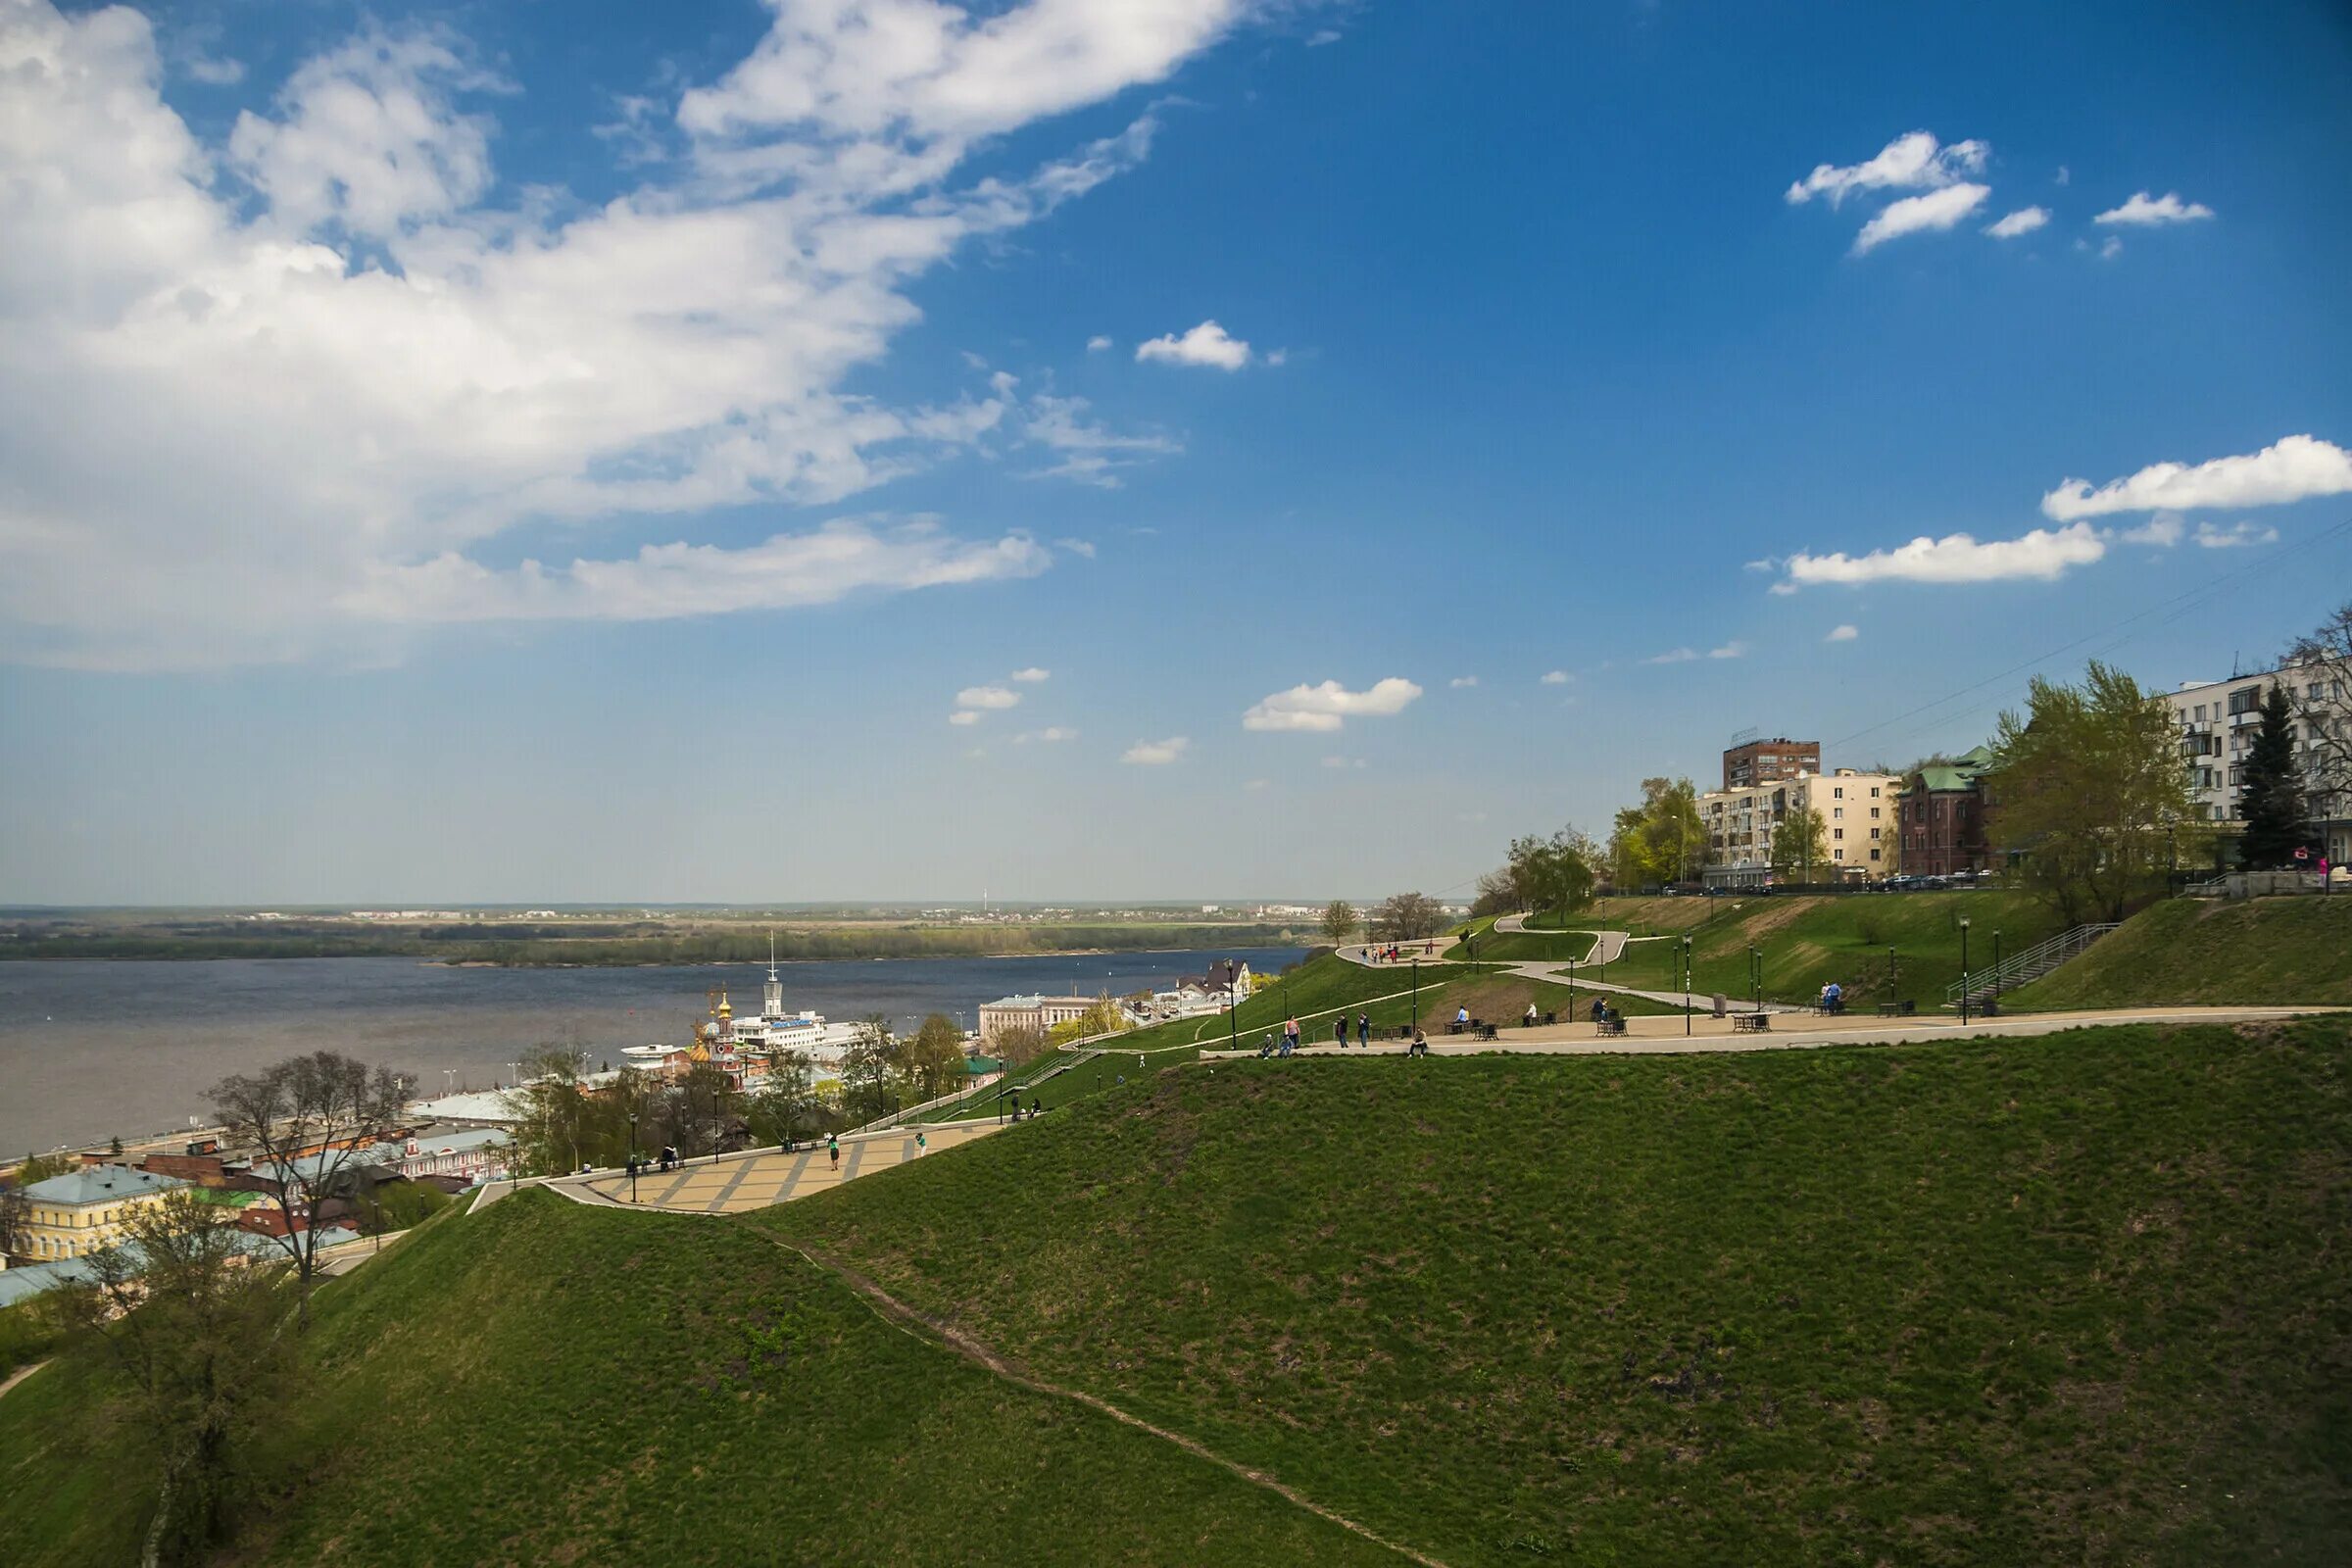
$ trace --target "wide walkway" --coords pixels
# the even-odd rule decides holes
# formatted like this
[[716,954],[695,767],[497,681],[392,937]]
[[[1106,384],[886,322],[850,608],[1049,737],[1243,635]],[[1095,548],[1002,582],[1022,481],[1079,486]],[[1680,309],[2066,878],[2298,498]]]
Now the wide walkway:
[[[791,1152],[771,1150],[698,1161],[672,1172],[641,1171],[635,1181],[634,1204],[641,1209],[703,1214],[739,1213],[796,1200],[919,1157],[914,1129],[844,1137],[837,1171],[822,1145]],[[604,1173],[551,1184],[568,1196],[623,1207],[632,1205],[631,1180],[624,1174]],[[990,1121],[927,1126],[921,1130],[931,1155],[997,1130],[998,1122]]]
[[[1495,1042],[1434,1034],[1429,1041],[1432,1055],[1443,1056],[1498,1053],[1540,1054],[1648,1054],[1810,1049],[1838,1045],[1899,1045],[1980,1038],[2031,1038],[2079,1028],[2132,1024],[2230,1024],[2276,1021],[2318,1013],[2352,1011],[2343,1007],[2151,1007],[2006,1016],[1960,1025],[1956,1018],[1883,1020],[1852,1015],[1831,1017],[1773,1015],[1764,1033],[1736,1032],[1733,1017],[1690,1016],[1670,1016],[1628,1018],[1625,1036],[1602,1038],[1591,1022],[1565,1023],[1549,1027],[1504,1027]],[[1320,1044],[1302,1048],[1298,1055],[1325,1057],[1403,1054],[1404,1045],[1385,1042],[1367,1049]],[[1203,1059],[1252,1058],[1256,1052],[1202,1052]]]

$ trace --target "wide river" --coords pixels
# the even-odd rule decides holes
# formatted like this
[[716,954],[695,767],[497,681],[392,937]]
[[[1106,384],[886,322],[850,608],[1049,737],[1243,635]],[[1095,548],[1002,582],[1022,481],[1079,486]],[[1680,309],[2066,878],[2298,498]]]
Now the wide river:
[[[202,1092],[226,1074],[251,1070],[294,1053],[328,1048],[415,1074],[422,1092],[507,1081],[521,1053],[552,1043],[587,1050],[595,1066],[623,1045],[682,1041],[705,1014],[707,989],[724,984],[738,1012],[758,1010],[765,969],[762,964],[544,969],[452,968],[405,957],[158,961],[51,960],[0,962],[0,1150],[12,1154],[120,1135],[126,1139],[167,1131],[207,1113]],[[1237,956],[1264,974],[1299,960],[1301,948],[1004,957],[805,961],[780,965],[788,1008],[813,1010],[839,1022],[878,1012],[902,1029],[938,1010],[972,1028],[980,1004],[1016,992],[1121,996]]]

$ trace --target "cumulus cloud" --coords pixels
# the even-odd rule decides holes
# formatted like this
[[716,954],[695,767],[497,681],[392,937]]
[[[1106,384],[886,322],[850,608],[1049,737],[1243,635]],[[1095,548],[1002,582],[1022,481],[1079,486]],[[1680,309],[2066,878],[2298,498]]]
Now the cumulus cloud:
[[1708,650],[1706,657],[1711,660],[1732,660],[1745,657],[1749,650],[1749,645],[1742,641],[1735,640]]
[[1852,641],[1859,638],[1859,628],[1849,623],[1836,625],[1824,638],[1825,642],[1836,643]]
[[2182,518],[2171,514],[2159,514],[2142,524],[2113,532],[2113,537],[2123,543],[2170,549],[2179,543],[2183,533]]
[[1894,202],[1865,224],[1852,244],[1853,255],[1865,254],[1886,241],[1912,233],[1948,230],[1974,214],[1989,196],[1989,187],[1972,183],[1955,185]]
[[[753,54],[680,101],[657,178],[587,206],[544,190],[497,207],[496,110],[513,92],[447,30],[377,27],[296,67],[280,93],[209,141],[162,100],[163,59],[148,20],[125,8],[60,11],[45,0],[14,0],[0,8],[0,65],[9,82],[0,132],[0,398],[14,413],[0,427],[0,657],[147,669],[304,657],[348,642],[396,653],[412,624],[463,618],[681,614],[811,604],[844,594],[1028,574],[1052,559],[1027,537],[901,539],[890,526],[783,531],[761,544],[727,548],[684,538],[724,509],[824,507],[967,448],[1007,416],[1005,388],[940,407],[897,407],[848,389],[918,317],[908,289],[964,246],[1028,225],[1147,158],[1157,125],[1150,117],[1046,164],[970,177],[965,163],[1016,127],[1166,76],[1245,16],[1245,0],[1152,0],[1147,9],[1028,0],[991,8],[919,0],[777,5]],[[507,567],[514,529],[589,525],[619,542],[611,561]]]
[[1360,692],[1349,691],[1333,679],[1311,686],[1303,684],[1270,696],[1246,710],[1243,725],[1250,730],[1329,732],[1340,730],[1348,716],[1392,716],[1423,694],[1419,685],[1399,677],[1389,677]]
[[1985,228],[1985,234],[2002,239],[2017,237],[2040,229],[2048,223],[2050,215],[2046,209],[2034,206],[2012,212]]
[[950,712],[949,721],[952,725],[968,726],[978,723],[983,715],[977,710],[961,710]]
[[2196,545],[2208,549],[2222,549],[2261,545],[2276,542],[2279,536],[2276,527],[2240,520],[2224,529],[2202,520],[2197,526],[2194,537]]
[[981,710],[1000,710],[1011,709],[1020,703],[1021,695],[1004,686],[990,684],[965,688],[956,693],[956,704],[958,709]]
[[1182,452],[1181,444],[1166,436],[1153,433],[1117,434],[1086,418],[1090,406],[1086,398],[1040,395],[1029,401],[1021,429],[1027,439],[1062,455],[1054,465],[1029,472],[1029,477],[1066,477],[1104,488],[1116,488],[1122,483],[1117,471],[1147,458]]
[[1140,343],[1134,356],[1138,363],[1159,362],[1236,371],[1248,365],[1252,354],[1249,342],[1232,337],[1214,320],[1209,318],[1180,335],[1170,334]]
[[1787,559],[1787,591],[1813,584],[1857,584],[1887,580],[1940,583],[1964,583],[2018,579],[2055,579],[2071,567],[2098,562],[2107,551],[2104,536],[2087,522],[2057,529],[2034,529],[2016,539],[1980,541],[1965,532],[1937,538],[1921,536],[1900,547],[1855,556],[1839,553],[1818,556],[1801,551]]
[[1060,743],[1077,739],[1078,733],[1077,729],[1060,726],[1048,726],[1039,730],[1024,732],[1014,737],[1015,744],[1027,744],[1033,741],[1044,743]]
[[1087,352],[1094,353],[1106,351],[1113,347],[1112,339],[1105,335],[1098,334],[1089,338],[1086,347]]
[[2228,509],[2283,504],[2352,491],[2352,453],[2328,441],[2304,434],[2285,437],[2254,454],[2217,458],[2193,466],[2176,462],[2157,463],[2094,490],[2086,479],[2069,478],[2042,498],[2041,511],[2057,521],[2117,513],[2163,510]]
[[2095,223],[2140,226],[2153,226],[2214,219],[2215,212],[2202,204],[2182,201],[2177,192],[2171,192],[2153,199],[2144,189],[2117,207],[2096,215]]
[[1540,677],[1540,684],[1554,685],[1566,684],[1573,678],[1568,671],[1555,669],[1547,672]]
[[1968,140],[1942,147],[1932,132],[1917,130],[1895,138],[1871,159],[1853,166],[1819,165],[1804,178],[1789,185],[1785,197],[1791,204],[1802,204],[1817,196],[1826,196],[1833,207],[1839,206],[1846,197],[1860,191],[1934,188],[1951,185],[1984,169],[1989,148],[1981,140]]
[[1051,672],[1043,667],[1031,666],[1012,672],[1009,678],[1018,683],[1039,683],[1049,680]]
[[1155,741],[1140,741],[1122,753],[1121,762],[1139,765],[1166,765],[1176,762],[1186,754],[1191,743],[1188,737],[1177,736]]
[[1448,683],[1450,688],[1455,689],[1473,688],[1479,685],[1479,678],[1475,674],[1452,678]]

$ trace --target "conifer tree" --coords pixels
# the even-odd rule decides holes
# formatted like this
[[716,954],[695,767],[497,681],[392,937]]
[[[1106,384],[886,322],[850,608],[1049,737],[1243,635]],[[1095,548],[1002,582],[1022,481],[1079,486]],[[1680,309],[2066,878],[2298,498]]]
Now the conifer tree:
[[2268,869],[2290,864],[2294,850],[2307,844],[2308,811],[2302,775],[2295,757],[2292,738],[2293,710],[2284,687],[2273,684],[2262,701],[2260,725],[2242,767],[2237,808],[2245,826],[2239,845],[2239,863],[2247,868]]

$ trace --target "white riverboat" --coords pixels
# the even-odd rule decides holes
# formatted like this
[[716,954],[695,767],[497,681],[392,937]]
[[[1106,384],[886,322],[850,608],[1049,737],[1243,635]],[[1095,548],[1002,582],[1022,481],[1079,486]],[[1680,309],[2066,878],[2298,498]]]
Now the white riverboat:
[[714,1061],[742,1083],[765,1077],[774,1058],[793,1054],[805,1058],[820,1079],[835,1075],[858,1035],[858,1023],[829,1023],[821,1013],[787,1010],[771,943],[771,956],[759,1013],[738,1018],[723,987],[713,991],[708,1018],[698,1027],[695,1043],[685,1049],[658,1044],[623,1048],[620,1054],[627,1065],[647,1070],[669,1070],[701,1060]]

